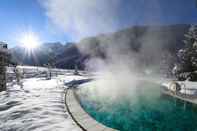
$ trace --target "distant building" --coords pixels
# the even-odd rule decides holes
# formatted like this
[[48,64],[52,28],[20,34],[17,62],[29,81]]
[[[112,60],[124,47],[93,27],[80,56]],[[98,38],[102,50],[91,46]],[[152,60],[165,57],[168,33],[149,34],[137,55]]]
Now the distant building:
[[7,48],[7,43],[3,42],[0,41],[0,48],[7,49],[8,47]]
[[0,42],[0,91],[2,91],[6,89],[6,67],[8,64],[8,48],[7,43],[3,42]]

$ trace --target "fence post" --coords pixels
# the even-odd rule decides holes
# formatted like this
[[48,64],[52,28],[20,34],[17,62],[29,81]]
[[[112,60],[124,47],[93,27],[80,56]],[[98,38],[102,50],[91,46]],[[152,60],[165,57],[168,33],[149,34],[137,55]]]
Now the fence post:
[[6,67],[8,64],[8,53],[7,44],[3,42],[0,42],[0,91],[2,91],[6,90]]

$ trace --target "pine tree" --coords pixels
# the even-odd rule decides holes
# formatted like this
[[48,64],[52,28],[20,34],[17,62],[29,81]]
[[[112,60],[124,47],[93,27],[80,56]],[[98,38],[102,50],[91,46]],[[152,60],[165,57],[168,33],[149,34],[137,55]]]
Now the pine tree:
[[177,55],[178,57],[178,62],[175,66],[173,70],[174,74],[177,75],[181,75],[179,74],[189,72],[193,72],[197,71],[197,25],[191,25],[187,34],[185,34],[185,40],[183,41],[184,43],[184,47],[178,51]]

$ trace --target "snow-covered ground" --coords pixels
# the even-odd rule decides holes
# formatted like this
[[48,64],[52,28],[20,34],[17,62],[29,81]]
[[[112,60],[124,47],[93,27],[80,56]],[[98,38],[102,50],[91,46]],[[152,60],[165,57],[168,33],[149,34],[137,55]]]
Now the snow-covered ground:
[[0,131],[32,131],[30,130],[37,131],[76,131],[80,130],[74,123],[71,118],[68,114],[65,109],[64,100],[64,87],[63,83],[79,79],[84,79],[84,76],[75,76],[71,74],[69,75],[63,75],[55,77],[51,80],[46,80],[43,78],[34,78],[24,79],[22,88],[15,84],[9,83],[7,91],[0,92]]

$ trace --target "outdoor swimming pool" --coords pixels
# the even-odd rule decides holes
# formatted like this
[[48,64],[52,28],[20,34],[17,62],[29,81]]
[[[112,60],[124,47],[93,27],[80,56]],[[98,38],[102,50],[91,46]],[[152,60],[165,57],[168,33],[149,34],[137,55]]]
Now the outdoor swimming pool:
[[[82,85],[77,92],[77,96],[78,96],[81,104],[85,111],[87,112],[94,118],[98,121],[110,127],[123,131],[192,131],[197,130],[197,110],[196,106],[168,96],[162,94],[162,88],[160,88],[160,85],[149,82],[143,81],[136,85],[136,87],[132,87],[131,93],[127,92],[127,95],[124,95],[115,99],[111,100],[110,97],[102,96],[99,92],[95,92],[98,87],[92,82]],[[113,95],[113,91],[108,93]]]

